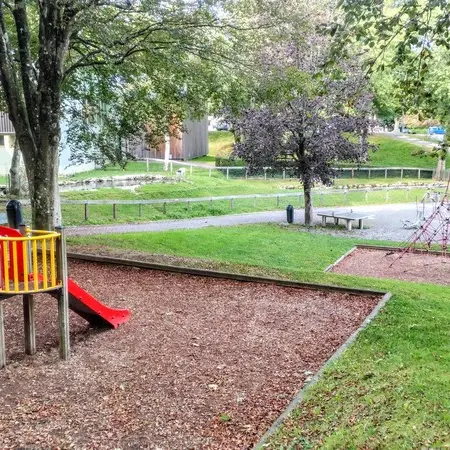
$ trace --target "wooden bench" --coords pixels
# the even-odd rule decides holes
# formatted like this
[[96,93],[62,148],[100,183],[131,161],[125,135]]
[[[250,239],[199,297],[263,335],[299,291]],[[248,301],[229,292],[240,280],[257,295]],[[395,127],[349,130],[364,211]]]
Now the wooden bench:
[[334,224],[337,225],[339,224],[339,219],[346,221],[346,227],[350,232],[352,229],[352,222],[358,219],[358,225],[359,229],[363,229],[363,223],[364,219],[368,219],[374,216],[364,213],[354,213],[351,211],[347,213],[346,212],[324,211],[316,214],[322,218],[322,225],[326,226],[327,222],[327,218],[331,218],[334,220]]

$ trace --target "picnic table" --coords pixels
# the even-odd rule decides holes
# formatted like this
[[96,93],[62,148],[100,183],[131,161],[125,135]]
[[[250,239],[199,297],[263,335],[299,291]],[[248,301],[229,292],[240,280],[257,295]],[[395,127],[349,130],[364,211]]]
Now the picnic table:
[[327,222],[327,218],[331,218],[334,220],[334,224],[337,225],[339,224],[339,219],[346,221],[346,227],[350,232],[352,228],[352,222],[358,219],[358,225],[359,229],[363,229],[363,223],[364,219],[368,219],[374,216],[366,213],[345,212],[325,211],[316,214],[322,218],[322,225],[326,226]]

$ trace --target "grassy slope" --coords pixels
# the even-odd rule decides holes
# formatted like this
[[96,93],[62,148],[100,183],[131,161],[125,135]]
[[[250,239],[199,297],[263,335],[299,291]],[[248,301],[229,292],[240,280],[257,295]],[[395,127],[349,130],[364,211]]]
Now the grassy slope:
[[[89,219],[87,223],[94,224],[111,223],[115,222],[122,223],[154,220],[175,219],[257,211],[265,211],[285,208],[288,203],[299,205],[298,193],[301,192],[301,186],[296,180],[262,179],[249,180],[241,179],[227,179],[223,174],[215,173],[210,178],[207,171],[194,169],[193,176],[187,175],[186,181],[175,183],[157,183],[140,187],[134,192],[117,188],[69,192],[61,194],[64,199],[79,200],[146,200],[166,198],[205,198],[204,202],[189,204],[184,203],[174,204],[168,204],[165,213],[163,205],[147,206],[142,207],[140,217],[138,206],[118,205],[117,210],[117,220],[112,219],[112,205],[93,205],[89,207]],[[313,199],[316,206],[339,206],[346,205],[351,206],[363,204],[377,204],[386,202],[386,194],[382,192],[371,192],[366,203],[365,192],[349,193],[346,198],[342,193],[317,196]],[[231,208],[230,201],[221,201],[210,204],[208,197],[215,196],[265,194],[276,194],[279,193],[291,193],[292,197],[281,198],[278,206],[275,198],[269,199],[258,199],[235,200]],[[84,219],[84,205],[63,205],[63,215],[65,225],[73,225],[86,223]],[[417,197],[422,198],[424,189],[412,189],[411,192],[403,191],[394,191],[389,194],[389,203],[399,203],[407,201],[412,201]],[[372,183],[386,180],[363,180]]]
[[[412,152],[421,148],[421,147],[408,142],[382,135],[377,135],[370,138],[371,142],[377,144],[380,148],[375,152],[371,152],[368,165],[375,166],[393,166],[434,168],[436,161],[432,158],[422,158],[410,155]],[[224,131],[216,132],[209,132],[209,155],[197,158],[192,162],[202,162],[214,165],[215,156],[227,156],[231,150],[231,146],[233,142],[233,133]],[[94,170],[73,175],[70,180],[78,180],[100,177],[109,177],[119,175],[126,175],[146,173],[146,164],[139,162],[129,162],[124,172],[118,167],[109,166],[104,170]],[[150,173],[163,173],[161,164],[157,163],[150,163]]]
[[398,139],[394,139],[388,136],[381,135],[371,136],[370,141],[379,146],[378,151],[369,153],[370,158],[369,165],[374,166],[413,167],[434,168],[436,165],[436,161],[434,158],[414,156],[411,153],[416,150],[419,150],[423,147]]
[[[167,204],[165,210],[163,204],[153,205],[143,205],[140,216],[138,205],[117,205],[117,220],[112,219],[112,205],[89,205],[89,219],[87,223],[94,224],[111,223],[116,222],[120,223],[208,216],[284,209],[289,203],[297,207],[303,205],[303,198],[299,198],[300,187],[298,183],[280,180],[271,182],[262,180],[227,180],[222,177],[192,177],[188,182],[175,184],[156,184],[143,186],[134,193],[126,190],[116,189],[103,189],[95,191],[81,191],[64,194],[64,198],[80,200],[101,200],[105,199],[126,200],[142,200],[164,198],[206,198],[201,202],[190,203],[184,202],[172,204]],[[365,204],[379,204],[386,203],[386,193],[382,191],[370,192],[366,202],[365,192],[355,192],[345,195],[343,190],[340,194],[312,195],[316,207],[353,206]],[[84,219],[84,205],[68,205],[64,204],[63,209],[64,225],[73,225],[86,223]],[[275,193],[292,194],[287,197],[281,197],[277,205],[277,198],[257,199],[250,198],[234,200],[232,204],[227,200],[209,202],[208,197],[245,194],[249,195],[262,193],[277,194]],[[423,197],[424,188],[417,188],[410,191],[400,190],[390,192],[388,203],[402,203]],[[282,189],[290,183],[297,189]]]
[[[76,200],[106,200],[110,199],[121,200],[145,200],[167,198],[190,198],[205,197],[205,203],[170,205],[165,214],[162,206],[144,206],[139,217],[137,206],[119,206],[117,222],[131,222],[177,218],[196,217],[244,212],[272,210],[277,208],[275,199],[258,200],[255,207],[253,200],[241,200],[234,202],[232,211],[228,202],[216,202],[211,206],[206,197],[245,194],[283,193],[292,192],[293,197],[280,200],[279,208],[283,208],[289,203],[295,203],[298,199],[295,193],[301,191],[301,185],[293,179],[253,179],[231,178],[227,180],[224,173],[215,172],[209,177],[209,170],[194,167],[192,176],[187,170],[185,183],[157,183],[140,187],[134,192],[121,189],[105,189],[64,193],[62,198]],[[401,165],[400,161],[415,158],[409,164],[423,163],[428,160],[410,157],[412,146],[406,142],[394,140],[380,136],[375,138],[380,145],[380,149],[372,157],[393,165]],[[146,163],[130,162],[125,172],[113,167],[103,171],[97,170],[74,176],[73,180],[91,177],[107,177],[115,175],[146,173]],[[316,199],[316,206],[333,206],[365,204],[364,193],[350,194],[345,204],[342,195],[334,195]],[[63,205],[64,222],[67,226],[84,223],[83,205]],[[97,224],[113,222],[111,206],[91,206],[88,223]],[[217,149],[230,144],[233,135],[228,132],[210,132],[211,144]],[[337,179],[335,185],[360,184],[382,184],[387,182],[384,178]],[[392,203],[412,200],[423,195],[423,191],[416,190],[409,195],[404,192],[398,192],[389,196]],[[369,203],[385,203],[385,193],[370,193]],[[168,174],[163,172],[161,164],[150,163],[150,174]],[[389,178],[390,183],[401,180]]]
[[[418,150],[422,147],[409,142],[383,135],[375,135],[370,138],[370,142],[380,146],[376,152],[370,152],[368,165],[372,166],[391,167],[413,167],[434,168],[436,164],[435,158],[422,158],[412,155],[413,152]],[[216,155],[226,156],[231,150],[231,146],[233,142],[233,135],[229,132],[209,132],[210,148],[209,155],[205,157],[196,159],[196,161],[212,162]]]
[[228,269],[242,270],[242,264],[253,266],[257,273],[281,276],[306,281],[389,290],[395,294],[386,308],[356,342],[309,393],[306,400],[268,447],[273,449],[326,448],[334,449],[351,448],[417,448],[450,445],[450,330],[448,319],[450,312],[450,287],[322,273],[324,268],[352,246],[357,240],[303,232],[269,225],[253,225],[219,229],[206,229],[78,238],[71,238],[69,242],[114,246],[119,248],[210,259],[216,261],[219,269],[224,262],[231,263]]

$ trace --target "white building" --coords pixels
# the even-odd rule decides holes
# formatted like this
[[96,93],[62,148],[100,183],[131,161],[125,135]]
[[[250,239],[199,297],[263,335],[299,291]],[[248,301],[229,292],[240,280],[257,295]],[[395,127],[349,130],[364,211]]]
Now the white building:
[[[10,170],[14,147],[15,137],[15,131],[7,113],[0,112],[0,175],[4,175],[8,174]],[[61,144],[59,168],[59,174],[66,175],[95,169],[94,163],[80,164],[75,165],[70,163],[70,147],[67,143],[67,122],[63,120],[61,123]]]

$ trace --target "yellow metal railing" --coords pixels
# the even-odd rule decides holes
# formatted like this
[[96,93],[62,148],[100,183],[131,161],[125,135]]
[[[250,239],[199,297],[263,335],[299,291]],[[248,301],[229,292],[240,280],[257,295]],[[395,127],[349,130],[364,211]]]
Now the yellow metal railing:
[[0,294],[21,294],[41,292],[56,289],[62,286],[62,282],[58,278],[58,244],[61,238],[61,234],[56,232],[36,230],[30,230],[23,236],[12,237],[8,236],[0,236]]

